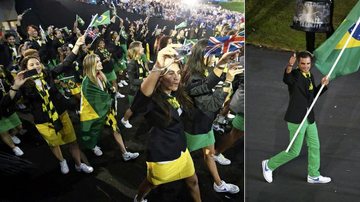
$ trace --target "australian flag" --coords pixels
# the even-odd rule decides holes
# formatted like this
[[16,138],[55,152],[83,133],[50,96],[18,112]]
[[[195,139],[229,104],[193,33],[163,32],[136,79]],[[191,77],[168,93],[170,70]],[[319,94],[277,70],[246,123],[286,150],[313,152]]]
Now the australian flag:
[[244,46],[245,40],[245,36],[231,35],[230,36],[218,37],[210,37],[208,43],[208,47],[207,45],[205,56],[214,55],[218,56],[227,52],[230,52],[235,51],[239,49],[243,46]]

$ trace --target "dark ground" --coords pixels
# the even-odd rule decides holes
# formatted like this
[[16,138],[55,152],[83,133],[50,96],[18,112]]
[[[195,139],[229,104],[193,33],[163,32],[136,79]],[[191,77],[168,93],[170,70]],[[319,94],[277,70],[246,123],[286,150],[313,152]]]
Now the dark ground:
[[[146,127],[141,120],[140,116],[131,121],[134,127],[131,129],[126,129],[119,124],[126,145],[130,151],[140,151],[140,156],[138,159],[128,162],[122,160],[120,151],[115,143],[113,138],[108,129],[104,131],[104,133],[98,145],[102,148],[104,155],[100,157],[96,157],[91,151],[84,151],[89,161],[94,168],[94,172],[91,174],[78,173],[74,168],[74,163],[70,155],[66,146],[61,147],[70,169],[70,173],[66,175],[61,174],[59,164],[53,155],[44,140],[37,133],[35,128],[25,120],[24,125],[30,130],[22,136],[18,135],[22,142],[20,145],[25,154],[20,158],[30,161],[30,165],[20,161],[13,157],[7,162],[11,162],[16,166],[24,166],[28,165],[34,167],[32,170],[28,169],[29,173],[21,175],[17,175],[11,178],[7,177],[0,180],[2,185],[0,193],[0,201],[85,201],[89,202],[128,201],[132,201],[138,186],[146,175],[145,153],[146,141],[148,137],[145,133]],[[212,179],[202,159],[202,154],[198,151],[192,153],[197,175],[199,179],[199,185],[203,202],[214,202],[227,201],[232,202],[243,201],[244,179],[243,175],[244,171],[244,155],[243,138],[232,148],[223,154],[233,161],[230,166],[224,166],[218,165],[220,175],[226,182],[230,182],[239,186],[242,191],[238,194],[220,194],[215,192],[212,187]],[[191,201],[190,196],[183,182],[179,181],[161,186],[149,194],[147,198],[149,202],[170,201],[175,201],[180,202]],[[122,115],[128,106],[127,98],[119,99],[119,114]],[[2,143],[0,143],[0,152],[10,154],[13,152]],[[78,128],[79,120],[75,113],[70,112],[75,128]],[[126,94],[127,89],[122,87],[121,92]],[[216,136],[218,140],[221,135],[217,134]],[[0,156],[0,162],[5,162]]]
[[[270,184],[263,179],[261,165],[261,161],[270,157],[285,149],[289,142],[289,138],[286,123],[283,119],[288,103],[288,96],[287,87],[282,81],[283,72],[291,53],[287,52],[281,52],[247,46],[246,53],[246,154],[246,201],[251,202],[288,202],[320,202],[324,201],[331,202],[351,202],[360,201],[360,175],[359,171],[360,167],[360,138],[359,134],[360,128],[359,122],[360,118],[360,96],[359,92],[360,84],[360,74],[358,73],[338,78],[330,83],[328,91],[321,97],[315,107],[315,113],[319,134],[321,149],[321,175],[332,177],[332,183],[323,185],[311,185],[306,182],[307,170],[307,149],[305,145],[299,157],[278,169],[273,173],[274,181]],[[315,76],[315,83],[319,83],[322,76],[314,67],[312,71]]]

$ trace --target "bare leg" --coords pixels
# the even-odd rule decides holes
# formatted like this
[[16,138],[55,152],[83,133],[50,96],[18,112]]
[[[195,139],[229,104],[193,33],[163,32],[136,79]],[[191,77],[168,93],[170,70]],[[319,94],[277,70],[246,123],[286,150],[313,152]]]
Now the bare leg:
[[204,160],[213,178],[215,183],[218,185],[222,184],[221,183],[221,179],[218,172],[216,164],[213,158],[213,156],[215,153],[214,144],[203,148]]
[[60,146],[50,146],[51,151],[52,151],[55,156],[59,161],[63,161],[64,159],[61,151]]
[[115,89],[117,93],[118,91],[117,81],[115,80],[112,81],[112,85]]
[[114,130],[113,135],[116,141],[119,146],[122,153],[123,155],[126,151],[127,152],[123,141],[122,137],[120,133],[116,131],[115,132]]
[[231,147],[232,147],[234,143],[244,135],[244,132],[239,130],[235,128],[233,128],[230,133],[230,134],[226,136],[222,139],[221,143],[216,150],[216,154],[217,154],[221,153],[225,151]]
[[156,188],[157,186],[152,184],[145,178],[141,184],[140,185],[138,189],[137,197],[136,199],[137,201],[141,201],[151,190]]
[[198,180],[197,175],[194,173],[195,174],[185,179],[185,181],[187,185],[189,190],[192,197],[195,202],[201,202],[200,189],[199,191]]
[[7,132],[3,132],[5,133],[0,133],[0,137],[4,143],[10,147],[11,149],[15,148],[15,145],[12,140],[9,133]]
[[133,114],[132,110],[129,108],[128,108],[125,113],[124,116],[124,121],[126,121],[130,119]]
[[69,143],[69,150],[74,160],[76,165],[79,166],[80,166],[81,162],[81,152],[79,147],[76,141]]
[[228,113],[230,109],[230,100],[229,100],[225,102],[224,105],[224,106],[220,112],[221,115],[225,117]]

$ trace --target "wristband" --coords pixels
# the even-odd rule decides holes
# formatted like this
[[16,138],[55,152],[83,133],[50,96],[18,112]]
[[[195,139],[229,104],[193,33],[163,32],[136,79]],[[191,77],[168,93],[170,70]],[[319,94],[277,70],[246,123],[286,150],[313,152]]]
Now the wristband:
[[10,90],[17,92],[19,90],[17,89],[18,90],[14,89],[11,85]]
[[154,72],[160,72],[164,70],[159,68],[155,66],[154,66],[151,71]]
[[222,87],[231,87],[232,83],[227,81],[225,81],[222,85]]

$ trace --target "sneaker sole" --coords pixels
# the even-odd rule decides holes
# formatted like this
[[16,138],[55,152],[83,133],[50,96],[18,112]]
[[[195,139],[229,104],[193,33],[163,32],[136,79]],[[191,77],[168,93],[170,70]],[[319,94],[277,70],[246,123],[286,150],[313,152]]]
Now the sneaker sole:
[[326,184],[331,182],[331,180],[328,182],[324,182],[312,181],[308,181],[310,180],[306,181],[310,184]]

